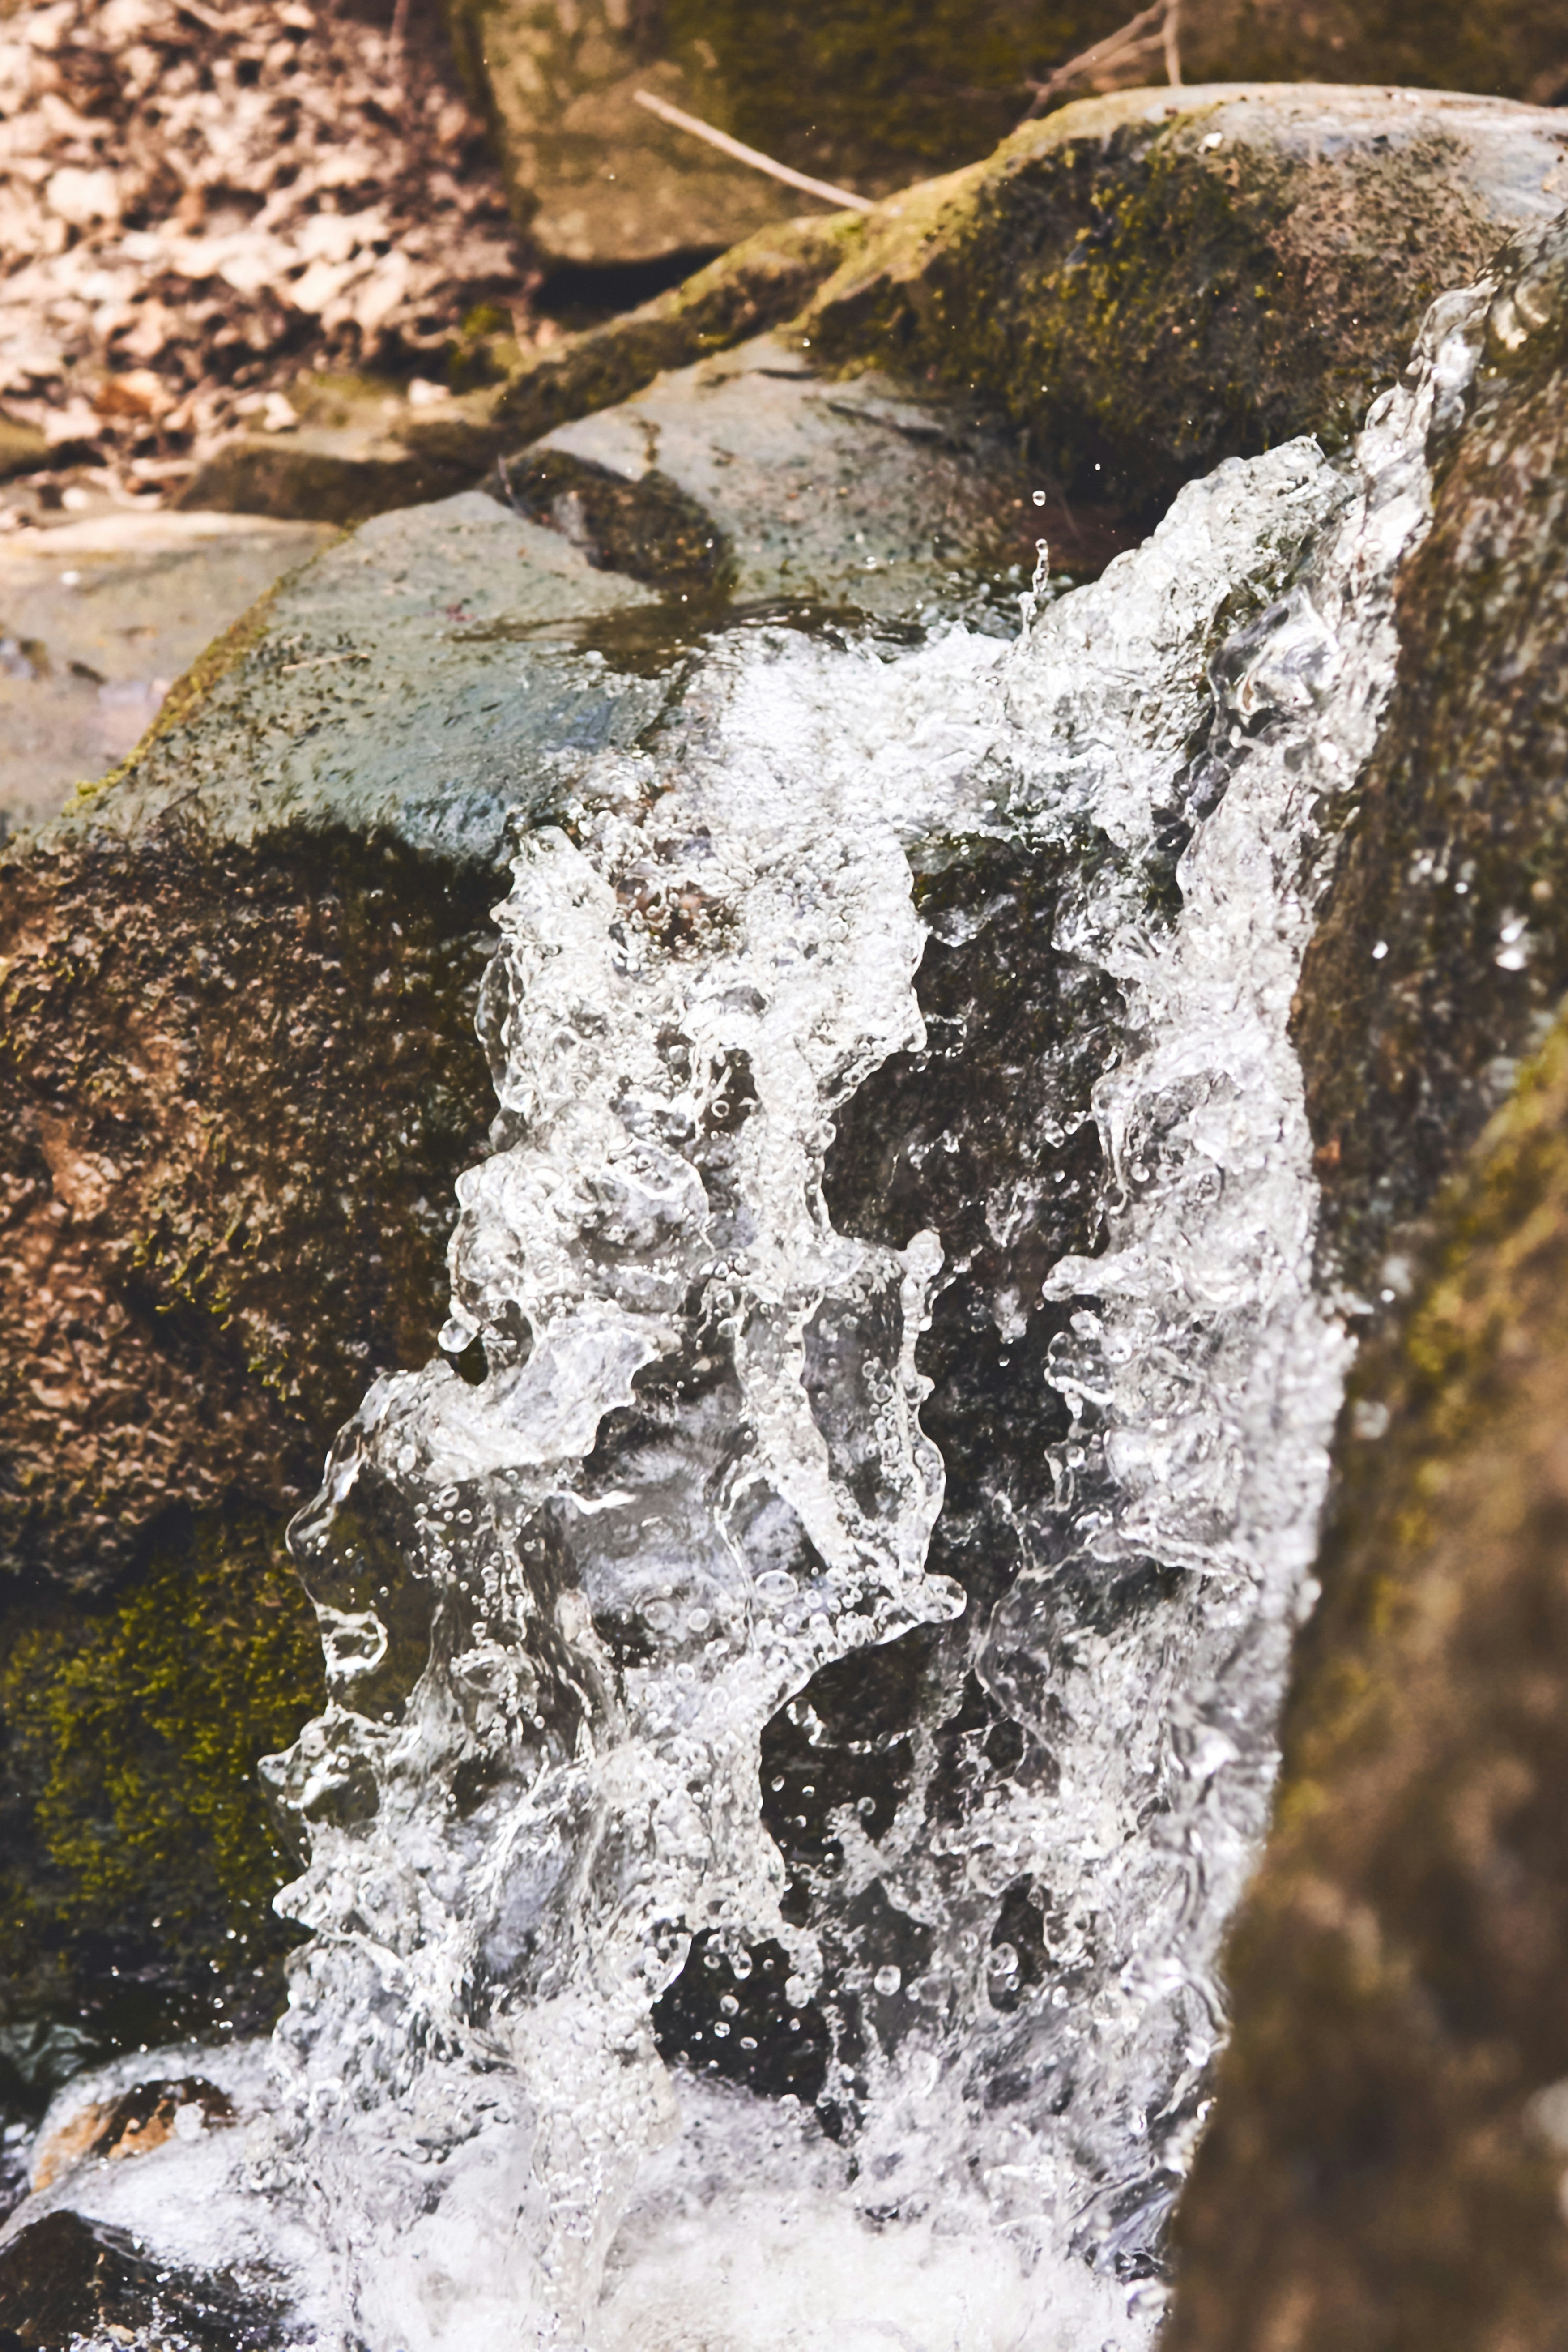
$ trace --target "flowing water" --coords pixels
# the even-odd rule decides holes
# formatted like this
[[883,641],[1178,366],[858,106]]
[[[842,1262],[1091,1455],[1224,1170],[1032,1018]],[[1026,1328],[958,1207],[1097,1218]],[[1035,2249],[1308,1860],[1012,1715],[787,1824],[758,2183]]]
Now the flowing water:
[[946,2352],[1133,2352],[1157,2321],[1160,2227],[1195,2134],[1221,2023],[1218,1942],[1265,1821],[1287,1644],[1303,1610],[1349,1341],[1312,1280],[1316,1188],[1288,1015],[1339,799],[1368,752],[1393,675],[1392,573],[1428,516],[1427,443],[1463,400],[1483,296],[1438,304],[1412,370],[1341,464],[1305,441],[1219,467],[1094,585],[1026,607],[1015,643],[953,628],[910,652],[776,634],[716,640],[649,747],[588,765],[519,844],[480,1014],[499,1100],[494,1154],[462,1178],[444,1357],[375,1384],[292,1538],[324,1632],[332,1700],[270,1773],[310,1858],[279,1906],[309,1928],[273,2050],[233,2054],[260,2120],[183,2152],[192,2190],[124,2165],[99,2205],[189,2262],[225,2260],[285,2293],[290,2339],[386,2352],[585,2346],[612,2352],[804,2352],[828,2342]]

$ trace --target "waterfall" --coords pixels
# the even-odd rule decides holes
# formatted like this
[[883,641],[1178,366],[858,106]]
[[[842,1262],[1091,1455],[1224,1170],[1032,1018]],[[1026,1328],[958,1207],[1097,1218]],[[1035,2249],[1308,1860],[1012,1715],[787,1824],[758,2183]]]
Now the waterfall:
[[[309,1856],[279,1907],[306,1926],[242,2200],[308,2340],[371,2351],[814,2352],[826,2340],[943,2352],[1134,2352],[1158,2317],[1160,2228],[1197,2129],[1221,2022],[1218,1942],[1266,1821],[1289,1638],[1302,1615],[1350,1340],[1312,1279],[1317,1192],[1288,1013],[1342,799],[1370,751],[1394,672],[1393,575],[1429,516],[1428,445],[1463,403],[1485,290],[1437,304],[1411,368],[1341,462],[1304,440],[1218,467],[1093,585],[1027,605],[1016,642],[951,627],[914,649],[759,629],[715,638],[652,739],[577,771],[549,821],[520,835],[479,1016],[499,1099],[491,1156],[463,1176],[443,1356],[372,1387],[291,1539],[322,1626],[331,1700],[268,1775]],[[1082,1014],[988,1107],[1011,1153],[962,1249],[936,1213],[908,1232],[848,1153],[968,1065],[921,1007],[937,954],[979,956],[1030,874],[1057,877],[1035,945]],[[946,1465],[929,1430],[935,1338],[964,1286],[997,1367],[992,1452]],[[904,1161],[910,1202],[941,1198],[936,1127]]]

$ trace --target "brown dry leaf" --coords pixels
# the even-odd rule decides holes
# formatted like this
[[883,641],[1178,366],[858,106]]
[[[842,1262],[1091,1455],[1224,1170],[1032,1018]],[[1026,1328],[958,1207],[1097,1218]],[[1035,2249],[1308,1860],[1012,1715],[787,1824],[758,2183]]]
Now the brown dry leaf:
[[327,0],[57,0],[0,17],[0,402],[78,457],[95,456],[130,483],[170,478],[234,426],[242,397],[280,389],[304,369],[424,368],[479,301],[513,309],[525,302],[529,258],[515,236],[482,127],[455,85],[430,15],[403,46]]

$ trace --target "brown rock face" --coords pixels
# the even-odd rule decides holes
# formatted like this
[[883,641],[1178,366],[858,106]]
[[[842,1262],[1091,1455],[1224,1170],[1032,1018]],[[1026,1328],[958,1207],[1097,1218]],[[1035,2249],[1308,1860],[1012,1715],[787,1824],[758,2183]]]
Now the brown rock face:
[[1340,1512],[1321,1568],[1326,1596],[1301,1656],[1277,1826],[1231,1950],[1236,2034],[1220,2072],[1214,2117],[1179,2211],[1177,2297],[1166,2344],[1183,2352],[1469,2352],[1483,2343],[1529,2352],[1562,2345],[1568,2301],[1568,2231],[1563,2218],[1568,2025],[1561,1991],[1568,1921],[1568,1475],[1563,1402],[1568,1377],[1568,1039],[1561,1031],[1448,1205],[1437,1271],[1404,1341],[1362,1369],[1363,1425],[1388,1433],[1348,1448]]
[[1448,1191],[1432,1199],[1568,982],[1563,813],[1568,756],[1565,370],[1568,352],[1568,232],[1560,226],[1512,254],[1491,317],[1473,414],[1445,457],[1433,531],[1402,583],[1400,681],[1302,985],[1297,1019],[1330,1203],[1330,1246],[1389,1303],[1422,1262],[1414,1311],[1363,1359],[1321,1575],[1325,1595],[1298,1662],[1276,1829],[1231,1949],[1235,2032],[1178,2223],[1178,2288],[1168,2352],[1546,2352],[1568,2340],[1568,2238],[1562,2197],[1568,2143],[1568,2013],[1561,1998],[1568,1915],[1568,1032],[1561,1024]]
[[93,1580],[176,1498],[198,1507],[233,1496],[287,1509],[316,1483],[324,1436],[353,1408],[373,1371],[427,1355],[441,1318],[451,1172],[479,1150],[489,1113],[487,1077],[465,1013],[478,983],[488,877],[442,877],[395,844],[218,845],[170,819],[130,843],[96,836],[12,866],[0,922],[0,1076],[11,1146],[3,1191],[0,1412],[6,1436],[0,1496],[0,1560]]

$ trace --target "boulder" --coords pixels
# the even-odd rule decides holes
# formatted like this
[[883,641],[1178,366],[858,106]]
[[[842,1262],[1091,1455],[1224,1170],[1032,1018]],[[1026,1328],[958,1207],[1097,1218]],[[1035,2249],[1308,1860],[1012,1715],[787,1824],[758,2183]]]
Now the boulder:
[[744,244],[672,295],[522,367],[497,398],[496,417],[527,440],[763,326],[773,326],[814,363],[847,373],[866,365],[977,397],[1012,424],[1043,480],[1153,519],[1181,481],[1306,430],[1336,447],[1357,427],[1373,396],[1399,375],[1426,306],[1442,289],[1472,280],[1510,231],[1550,218],[1568,190],[1568,121],[1550,110],[1429,92],[1220,86],[1136,90],[1074,104],[1018,131],[981,164],[908,190],[867,216],[845,216]]
[[1324,1597],[1299,1654],[1274,1831],[1230,1951],[1234,2033],[1177,2225],[1178,2293],[1165,2340],[1172,2352],[1445,2352],[1488,2342],[1531,2352],[1559,2343],[1568,2270],[1562,2186],[1568,2150],[1568,2046],[1561,1995],[1568,1899],[1562,1790],[1568,1767],[1568,1630],[1562,1399],[1568,1374],[1568,1030],[1554,1015],[1568,979],[1563,793],[1568,768],[1565,364],[1568,361],[1568,229],[1560,224],[1505,257],[1471,409],[1442,456],[1433,530],[1401,583],[1399,680],[1302,979],[1296,1016],[1327,1200],[1327,1269],[1375,1294],[1381,1324],[1358,1369],[1340,1447],[1340,1487],[1319,1570]]
[[0,2327],[7,2352],[64,2352],[83,2339],[129,2344],[145,2330],[194,2347],[194,2352],[268,2352],[284,2338],[276,2319],[252,2300],[213,2280],[180,2279],[145,2254],[127,2234],[60,2208],[29,2223],[0,2246]]

